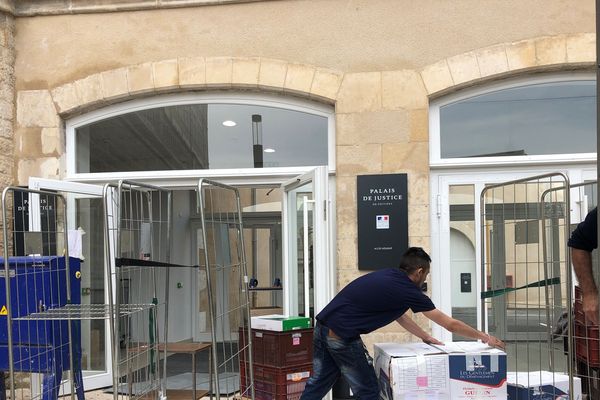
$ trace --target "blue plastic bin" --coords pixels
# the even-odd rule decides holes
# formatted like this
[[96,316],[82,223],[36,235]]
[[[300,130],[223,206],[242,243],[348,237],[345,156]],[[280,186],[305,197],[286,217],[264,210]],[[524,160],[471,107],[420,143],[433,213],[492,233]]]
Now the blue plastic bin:
[[[63,371],[70,369],[68,323],[71,327],[76,392],[79,400],[84,400],[81,366],[81,334],[80,321],[34,319],[30,320],[15,320],[21,317],[54,308],[58,308],[67,305],[66,257],[45,256],[43,257],[9,257],[10,304],[7,304],[4,259],[0,257],[0,310],[5,306],[10,308],[13,320],[12,333],[14,364],[12,369],[16,372],[44,373],[43,384],[43,400],[53,400],[57,398]],[[81,304],[80,259],[69,257],[71,295],[71,304]],[[8,371],[8,324],[6,315],[0,315],[0,371]],[[5,400],[3,374],[0,372],[0,400]]]

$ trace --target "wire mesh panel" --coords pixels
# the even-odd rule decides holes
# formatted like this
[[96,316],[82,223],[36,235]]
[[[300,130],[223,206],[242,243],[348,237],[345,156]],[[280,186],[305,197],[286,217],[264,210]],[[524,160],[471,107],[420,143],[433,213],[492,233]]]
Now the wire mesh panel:
[[[598,334],[599,328],[586,319],[583,309],[583,293],[576,281],[574,293],[572,324],[573,330],[573,349],[575,372],[576,376],[581,380],[582,393],[590,399],[600,398],[600,338]],[[580,184],[571,186],[572,211],[571,216],[571,232],[575,229],[579,222],[583,221],[591,210],[597,207],[597,181],[590,181]],[[600,271],[598,263],[597,251],[593,251],[591,256],[593,278],[597,285],[600,280]]]
[[[69,257],[65,199],[60,194],[9,187],[2,192],[3,249],[2,270],[0,274],[0,398],[23,399],[40,398],[46,400],[52,400],[65,395],[83,400],[83,384],[81,368],[81,333],[80,322],[52,316],[64,313],[66,309],[79,307],[81,302],[80,289],[81,276],[79,259]],[[9,385],[5,385],[4,372],[8,372]]]
[[126,397],[131,398],[156,399],[166,397],[166,350],[168,297],[170,258],[171,206],[171,191],[134,182],[122,181],[115,185],[106,185],[104,191],[105,195],[106,263],[109,287],[110,295],[108,318],[110,318],[113,360],[113,395],[115,399]]
[[482,292],[481,299],[482,320],[488,332],[505,340],[507,347],[507,359],[509,387],[521,386],[528,387],[535,386],[534,382],[549,382],[550,387],[559,380],[566,380],[571,387],[572,365],[569,324],[571,305],[571,267],[568,247],[570,196],[568,179],[562,174],[557,173],[537,176],[486,187],[481,194],[481,262]]
[[[201,308],[207,309],[210,317],[206,324],[212,336],[213,368],[215,379],[215,399],[239,397],[254,398],[253,374],[251,353],[250,310],[243,231],[239,192],[235,188],[215,182],[202,179],[198,185],[198,206],[201,217],[202,235],[201,248],[199,249],[200,271],[206,274],[206,289],[201,292]],[[247,340],[240,340],[245,331]]]

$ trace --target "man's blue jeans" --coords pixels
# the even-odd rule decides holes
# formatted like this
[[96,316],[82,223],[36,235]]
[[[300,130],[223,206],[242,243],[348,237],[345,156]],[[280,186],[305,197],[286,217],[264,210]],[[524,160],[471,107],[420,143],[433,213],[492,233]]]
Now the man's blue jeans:
[[317,322],[314,328],[313,349],[313,374],[309,379],[300,400],[321,400],[329,391],[342,373],[350,386],[355,397],[361,400],[379,400],[379,390],[372,360],[360,338],[348,341],[329,335],[329,328]]

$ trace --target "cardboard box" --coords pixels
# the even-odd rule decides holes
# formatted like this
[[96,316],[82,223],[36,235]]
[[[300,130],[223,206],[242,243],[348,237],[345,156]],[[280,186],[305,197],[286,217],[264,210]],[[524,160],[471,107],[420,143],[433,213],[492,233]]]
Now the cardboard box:
[[257,316],[262,316],[276,314],[281,314],[284,310],[280,307],[259,307],[255,308],[251,308],[250,312],[252,317]]
[[454,342],[441,346],[436,346],[419,343],[398,344],[394,343],[375,344],[375,367],[380,386],[380,396],[386,400],[411,400],[415,399],[442,400],[507,400],[506,371],[506,356],[504,352],[476,342]]
[[569,393],[569,378],[568,374],[558,373],[554,373],[547,371],[534,371],[530,372],[510,372],[507,374],[508,388],[508,400],[553,400],[557,399],[566,400],[582,400],[582,386],[580,378],[575,377],[573,382],[574,396],[571,397]]
[[258,329],[276,331],[286,331],[298,329],[306,329],[311,327],[310,318],[306,317],[292,316],[286,316],[277,314],[268,315],[251,317],[251,328]]

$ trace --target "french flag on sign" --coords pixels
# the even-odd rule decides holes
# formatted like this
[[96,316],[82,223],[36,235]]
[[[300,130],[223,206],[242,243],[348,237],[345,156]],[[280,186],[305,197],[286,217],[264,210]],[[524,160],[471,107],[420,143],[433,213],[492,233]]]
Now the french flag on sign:
[[377,215],[376,218],[376,229],[389,229],[389,215]]

